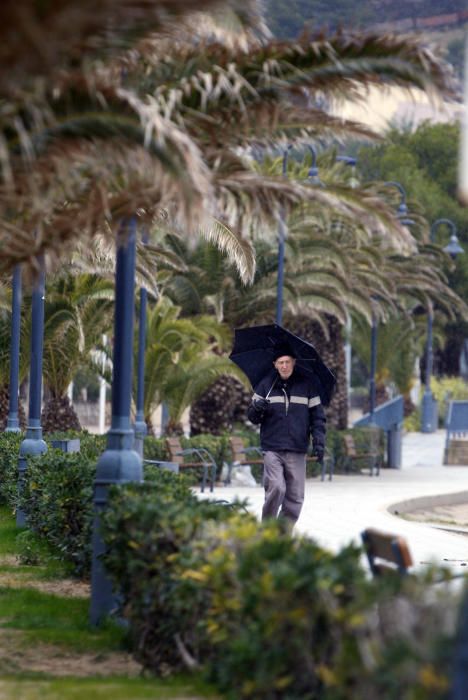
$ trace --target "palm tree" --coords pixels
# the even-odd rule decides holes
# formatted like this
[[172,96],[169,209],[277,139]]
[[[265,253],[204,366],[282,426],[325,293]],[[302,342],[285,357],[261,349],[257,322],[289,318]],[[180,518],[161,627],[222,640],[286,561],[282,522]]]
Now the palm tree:
[[[346,428],[348,403],[344,356],[344,326],[349,315],[358,314],[370,324],[373,312],[384,321],[397,313],[410,315],[416,306],[427,306],[431,298],[448,313],[467,314],[467,307],[448,287],[440,263],[442,252],[436,247],[421,243],[406,230],[403,236],[383,236],[381,228],[374,229],[338,213],[318,211],[310,204],[294,209],[289,218],[285,275],[285,324],[292,330],[313,343],[337,377],[338,390],[328,410],[330,424],[339,428]],[[257,247],[257,271],[254,283],[247,291],[230,279],[225,266],[223,284],[216,285],[223,293],[223,303],[218,302],[218,308],[223,310],[223,318],[233,325],[260,322],[271,322],[276,294],[276,275],[277,255],[276,242],[269,240]],[[203,260],[206,255],[203,248],[198,255],[192,254],[190,281],[191,297],[208,303],[211,299],[208,270],[203,268]],[[219,380],[202,398],[191,414],[199,421],[203,415],[205,423],[209,420],[201,408],[216,404],[218,394],[236,391],[233,383]],[[222,268],[212,267],[215,280],[224,272]],[[179,279],[175,290],[183,295],[184,286]],[[192,424],[193,431],[199,429],[197,424]],[[416,267],[414,251],[418,251]]]
[[157,406],[164,403],[169,407],[169,421],[166,433],[180,431],[182,415],[218,376],[227,374],[245,380],[240,370],[222,355],[222,350],[230,341],[230,333],[226,326],[220,325],[213,316],[198,315],[189,319],[180,317],[180,309],[171,303],[168,298],[163,297],[149,310],[145,359],[144,406],[144,415],[149,431],[153,432],[152,415]]
[[[45,79],[51,81],[61,72],[74,70],[78,64],[121,54],[123,48],[130,48],[141,39],[156,32],[160,32],[189,13],[220,8],[219,0],[120,0],[114,0],[111,4],[106,0],[82,0],[78,5],[72,0],[52,0],[38,7],[36,0],[22,0],[21,7],[12,0],[3,0],[0,6],[0,39],[2,47],[2,71],[0,77],[0,96],[15,99],[19,89],[40,89]],[[255,0],[226,0],[223,4],[226,10],[231,13],[230,20],[262,29],[262,21],[258,13]]]
[[[334,119],[312,104],[317,93],[358,98],[353,86],[372,84],[384,76],[387,83],[435,89],[446,95],[448,82],[445,67],[417,41],[372,35],[355,37],[338,34],[325,39],[303,37],[295,42],[260,41],[247,34],[229,44],[205,38],[193,42],[193,23],[189,31],[180,22],[176,30],[141,44],[138,51],[100,69],[90,68],[85,80],[80,70],[50,81],[45,93],[13,102],[0,121],[4,145],[4,172],[10,185],[0,198],[4,267],[22,260],[29,263],[43,251],[58,251],[76,239],[76,230],[82,239],[101,233],[108,235],[120,219],[138,212],[141,220],[153,223],[163,210],[178,229],[197,234],[208,217],[246,235],[254,229],[274,224],[282,207],[305,200],[368,216],[368,210],[355,198],[342,199],[329,191],[307,188],[295,182],[286,183],[277,177],[259,177],[241,154],[247,146],[264,144],[285,136],[311,136],[359,130],[359,126]],[[312,100],[296,99],[306,92]],[[389,219],[388,225],[398,229],[398,223]],[[12,222],[10,211],[17,212]]]
[[[245,34],[231,43],[213,40],[212,36],[193,42],[193,24],[169,30],[141,44],[133,55],[121,56],[98,70],[91,66],[85,80],[80,70],[50,79],[46,91],[11,103],[11,109],[2,112],[3,167],[9,186],[0,196],[4,268],[21,260],[32,265],[39,253],[57,251],[81,237],[109,234],[120,219],[138,212],[141,221],[153,225],[163,212],[176,230],[196,234],[213,219],[229,229],[247,235],[257,228],[274,226],[280,211],[303,201],[340,209],[340,213],[376,221],[369,207],[348,193],[337,193],[274,177],[259,176],[245,156],[247,147],[271,143],[272,139],[364,132],[361,126],[338,121],[316,106],[315,96],[325,91],[330,96],[360,97],[354,87],[376,83],[384,76],[387,83],[448,91],[447,73],[443,65],[417,41],[372,35],[355,37],[339,34],[326,38],[303,37],[295,42],[275,42]],[[401,230],[397,220],[387,216],[386,227]],[[180,9],[187,10],[188,4],[180,2]]]
[[57,278],[47,289],[45,305],[43,372],[45,393],[47,397],[42,413],[41,422],[44,432],[64,431],[71,429],[79,430],[80,426],[78,418],[68,398],[67,391],[79,368],[91,363],[91,352],[112,324],[113,296],[113,288],[111,283],[100,277],[88,274],[72,275],[68,273]]

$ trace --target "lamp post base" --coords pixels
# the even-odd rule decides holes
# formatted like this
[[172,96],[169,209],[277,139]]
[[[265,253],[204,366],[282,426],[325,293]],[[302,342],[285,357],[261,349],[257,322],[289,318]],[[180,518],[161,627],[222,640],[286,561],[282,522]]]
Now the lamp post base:
[[421,432],[426,433],[432,433],[436,431],[438,427],[438,406],[437,402],[434,398],[432,392],[425,392],[422,399],[421,408]]

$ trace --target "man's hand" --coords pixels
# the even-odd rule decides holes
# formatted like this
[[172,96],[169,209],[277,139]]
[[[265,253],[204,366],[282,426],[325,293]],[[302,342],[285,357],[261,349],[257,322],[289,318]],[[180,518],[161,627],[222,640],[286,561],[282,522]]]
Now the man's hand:
[[264,414],[267,407],[268,407],[269,403],[270,402],[266,399],[261,397],[256,399],[255,399],[253,403],[256,410],[259,414]]
[[323,461],[324,455],[324,447],[319,445],[315,446],[314,445],[313,454],[317,459],[317,461],[321,463]]

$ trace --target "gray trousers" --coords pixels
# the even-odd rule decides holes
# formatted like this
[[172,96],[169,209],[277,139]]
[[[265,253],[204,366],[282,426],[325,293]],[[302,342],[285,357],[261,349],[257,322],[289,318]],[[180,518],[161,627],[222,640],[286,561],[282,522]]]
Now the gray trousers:
[[304,499],[306,468],[306,454],[288,451],[265,451],[264,456],[264,474],[263,483],[265,491],[265,500],[262,512],[262,519],[279,517],[286,518],[295,523],[299,517]]

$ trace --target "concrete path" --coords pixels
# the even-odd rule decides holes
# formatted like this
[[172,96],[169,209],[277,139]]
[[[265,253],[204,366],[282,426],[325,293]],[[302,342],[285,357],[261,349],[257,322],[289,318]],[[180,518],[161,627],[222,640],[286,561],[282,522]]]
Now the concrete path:
[[[404,536],[408,543],[416,565],[431,563],[445,565],[458,572],[468,571],[468,529],[465,535],[426,523],[411,522],[395,515],[394,511],[403,512],[412,499],[421,499],[417,507],[425,507],[434,502],[468,501],[468,466],[442,466],[445,430],[433,434],[409,433],[403,437],[402,469],[382,469],[378,478],[364,475],[336,475],[331,482],[314,479],[307,481],[304,507],[295,530],[313,537],[324,547],[335,551],[352,541],[360,545],[360,534],[363,529],[370,526]],[[261,487],[229,487],[216,487],[214,493],[206,496],[231,500],[236,496],[248,499],[250,510],[260,517],[263,500],[263,491]]]

